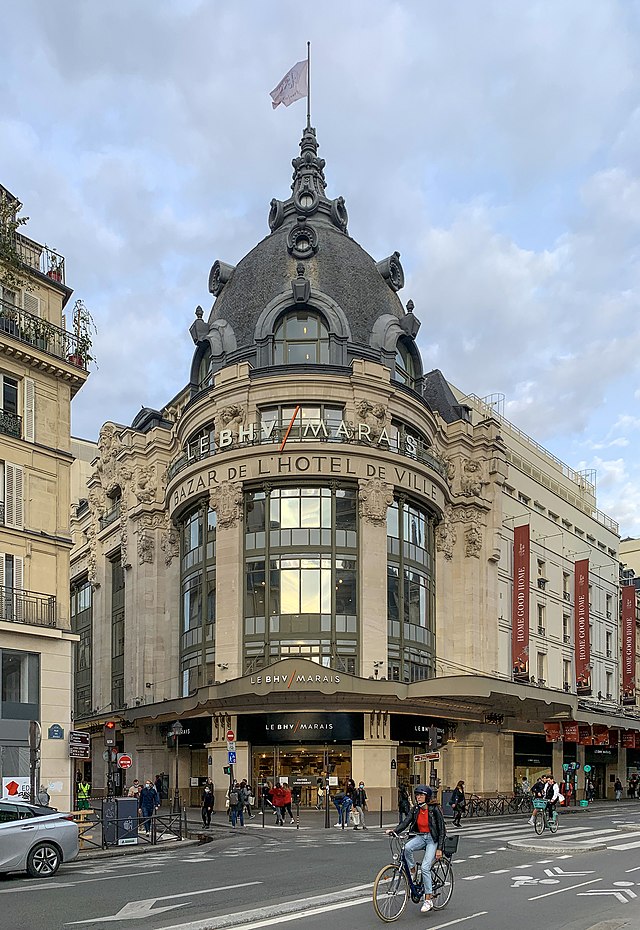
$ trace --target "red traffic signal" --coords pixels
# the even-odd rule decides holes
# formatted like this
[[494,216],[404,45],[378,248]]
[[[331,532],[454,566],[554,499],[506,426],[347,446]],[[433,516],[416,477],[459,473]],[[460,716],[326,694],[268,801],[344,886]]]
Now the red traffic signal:
[[104,742],[105,746],[110,747],[114,747],[116,744],[116,723],[113,721],[107,721],[104,725]]

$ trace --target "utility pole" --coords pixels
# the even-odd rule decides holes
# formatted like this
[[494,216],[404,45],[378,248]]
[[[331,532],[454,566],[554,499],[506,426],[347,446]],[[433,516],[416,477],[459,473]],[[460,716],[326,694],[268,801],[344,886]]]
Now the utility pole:
[[175,778],[174,787],[173,812],[178,813],[180,809],[179,776],[179,736],[185,731],[179,719],[172,724],[169,734],[173,737],[175,745]]
[[37,802],[38,782],[38,777],[40,765],[41,729],[39,722],[32,719],[29,723],[29,739],[30,761],[30,801],[33,805]]

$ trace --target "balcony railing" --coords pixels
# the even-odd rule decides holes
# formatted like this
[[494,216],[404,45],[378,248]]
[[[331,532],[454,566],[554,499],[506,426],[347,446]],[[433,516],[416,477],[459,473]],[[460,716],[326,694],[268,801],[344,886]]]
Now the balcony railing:
[[14,589],[6,586],[0,586],[0,620],[39,626],[55,627],[57,622],[56,596],[49,595],[23,590]]
[[108,511],[99,518],[99,523],[100,531],[104,529],[120,517],[120,502],[118,502],[112,509]]
[[21,422],[22,418],[18,415],[10,411],[0,408],[0,433],[17,438],[21,438]]
[[36,270],[59,283],[65,283],[65,258],[55,251],[32,240],[28,237],[18,233],[15,238],[15,246],[17,252],[24,264]]
[[5,333],[19,341],[72,364],[84,370],[88,369],[88,357],[79,349],[77,336],[65,330],[44,319],[10,303],[0,300],[0,334]]

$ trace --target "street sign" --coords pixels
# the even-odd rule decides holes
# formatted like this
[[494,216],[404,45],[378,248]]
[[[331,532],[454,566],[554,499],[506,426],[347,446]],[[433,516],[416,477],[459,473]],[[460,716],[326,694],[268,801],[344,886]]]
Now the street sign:
[[228,761],[229,765],[236,764],[236,752],[234,751],[229,751],[228,754]]
[[127,769],[131,767],[133,763],[131,756],[127,754],[119,754],[117,758],[117,764],[119,768],[123,769]]
[[233,730],[229,729],[226,734],[226,738],[228,742],[233,742],[235,739],[235,734]]
[[235,741],[227,741],[227,748],[228,752],[235,752],[236,750],[236,745]]
[[413,756],[413,762],[416,763],[426,762],[429,761],[436,762],[440,761],[440,752],[429,752],[425,753],[419,754]]
[[64,729],[58,724],[54,724],[48,728],[47,735],[47,739],[53,739],[58,740],[64,738]]
[[176,720],[171,726],[169,732],[169,736],[181,736],[184,732],[184,728],[179,720]]
[[588,774],[591,770],[591,766],[587,764],[583,768],[584,772]]
[[69,758],[89,759],[91,754],[90,749],[90,733],[83,731],[77,731],[71,730],[69,733]]

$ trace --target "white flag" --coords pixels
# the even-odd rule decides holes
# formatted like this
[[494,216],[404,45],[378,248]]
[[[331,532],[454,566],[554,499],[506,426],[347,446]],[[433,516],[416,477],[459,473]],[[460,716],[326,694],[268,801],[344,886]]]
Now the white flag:
[[282,102],[287,107],[292,103],[303,97],[306,97],[308,93],[308,63],[306,59],[295,64],[292,68],[283,78],[276,87],[270,94],[272,98],[272,106],[275,110]]

